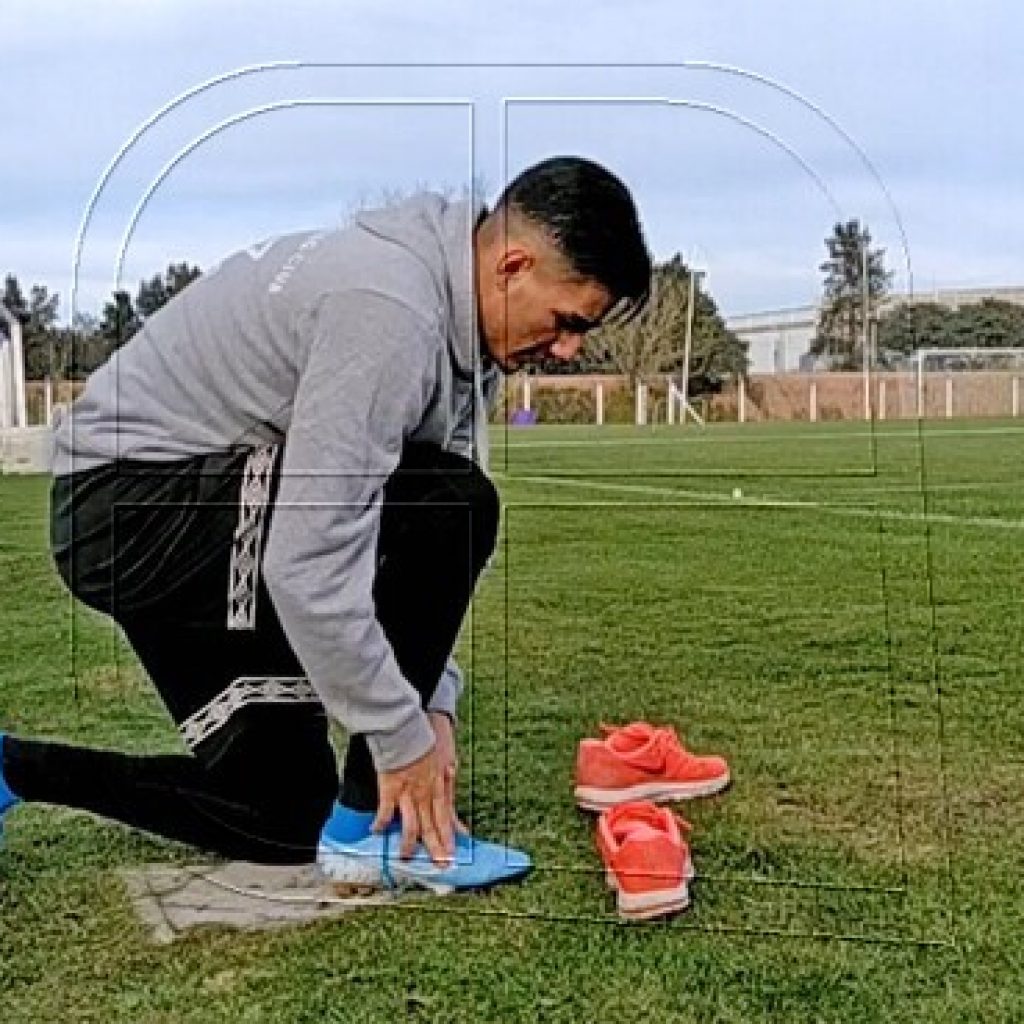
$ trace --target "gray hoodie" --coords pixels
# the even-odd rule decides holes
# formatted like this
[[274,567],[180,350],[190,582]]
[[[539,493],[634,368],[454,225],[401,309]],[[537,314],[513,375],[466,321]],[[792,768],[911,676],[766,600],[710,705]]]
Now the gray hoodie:
[[[161,460],[284,441],[281,480],[263,562],[264,577],[285,631],[325,709],[351,731],[366,734],[378,770],[408,764],[430,749],[434,737],[415,690],[402,675],[373,609],[372,590],[383,484],[398,465],[403,440],[430,441],[486,464],[486,412],[497,394],[498,367],[480,365],[471,235],[480,210],[427,193],[387,209],[361,213],[348,229],[277,237],[229,257],[146,321],[140,332],[95,373],[56,431],[54,471],[58,476],[120,459]],[[462,680],[451,660],[430,707],[453,711]]]

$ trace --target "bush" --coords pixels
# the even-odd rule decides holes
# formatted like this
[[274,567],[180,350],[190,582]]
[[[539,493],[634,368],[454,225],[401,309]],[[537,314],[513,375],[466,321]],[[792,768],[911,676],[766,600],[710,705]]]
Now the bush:
[[606,423],[635,423],[635,393],[626,387],[621,388],[606,389],[604,403],[604,417]]
[[596,418],[596,401],[592,391],[572,388],[560,389],[535,389],[531,402],[532,407],[537,410],[539,422],[553,424],[594,423]]

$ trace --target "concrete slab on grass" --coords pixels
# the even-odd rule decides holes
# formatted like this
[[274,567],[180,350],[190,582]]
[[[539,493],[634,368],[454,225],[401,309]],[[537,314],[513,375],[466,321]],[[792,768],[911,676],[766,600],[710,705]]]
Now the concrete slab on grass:
[[120,871],[137,913],[155,943],[168,944],[188,931],[205,926],[230,927],[247,930],[261,930],[338,917],[354,909],[391,904],[402,897],[394,893],[382,892],[356,896],[338,896],[314,865],[281,867],[232,862],[227,864],[184,867],[153,865]]

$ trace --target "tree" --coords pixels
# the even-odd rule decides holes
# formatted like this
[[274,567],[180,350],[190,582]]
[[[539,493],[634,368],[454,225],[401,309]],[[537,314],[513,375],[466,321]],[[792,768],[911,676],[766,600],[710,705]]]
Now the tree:
[[988,298],[979,303],[962,305],[956,312],[953,331],[954,345],[984,348],[1017,347],[1024,346],[1024,306],[1006,301]]
[[169,264],[166,271],[140,283],[135,302],[135,310],[139,318],[143,321],[154,313],[202,274],[200,267],[190,265],[186,262]]
[[166,303],[169,297],[164,281],[163,276],[158,274],[148,280],[141,280],[135,300],[135,308],[139,316],[143,319],[148,318]]
[[949,347],[953,346],[951,317],[952,312],[949,308],[934,302],[902,303],[886,311],[878,320],[877,337],[878,359],[882,366],[891,367],[921,347]]
[[32,284],[27,301],[15,274],[9,274],[5,277],[3,300],[8,309],[22,323],[22,339],[26,379],[40,379],[51,374],[52,333],[56,325],[59,295],[50,294],[46,286]]
[[98,334],[109,344],[109,352],[118,349],[133,336],[141,325],[129,293],[123,290],[113,292],[112,300],[105,304],[98,328]]
[[[651,300],[643,314],[631,323],[604,327],[597,331],[573,364],[542,365],[541,372],[614,372],[627,375],[632,385],[642,376],[650,374],[678,374],[682,368],[690,291],[690,271],[677,253],[668,262],[655,266]],[[689,376],[689,393],[694,395],[715,389],[723,378],[744,373],[747,367],[746,344],[727,328],[712,297],[701,289],[698,282],[695,297]]]
[[985,299],[980,302],[953,308],[933,302],[903,303],[889,310],[879,318],[878,327],[879,360],[884,365],[891,366],[922,348],[991,348],[1024,347],[1024,306],[996,299]]
[[[2,302],[12,316],[24,323],[27,318],[28,310],[18,279],[14,274],[6,274]],[[0,322],[0,332],[6,338],[7,332],[6,322]]]
[[862,366],[865,305],[864,263],[866,254],[867,270],[867,292],[870,305],[877,304],[888,292],[892,275],[884,269],[884,250],[870,248],[870,232],[855,219],[844,223],[836,222],[832,235],[824,240],[829,254],[819,268],[825,276],[824,293],[815,336],[810,350],[813,355],[825,357],[831,369],[853,369]]
[[5,277],[3,297],[2,301],[12,315],[24,320],[28,314],[28,306],[16,275],[8,273]]

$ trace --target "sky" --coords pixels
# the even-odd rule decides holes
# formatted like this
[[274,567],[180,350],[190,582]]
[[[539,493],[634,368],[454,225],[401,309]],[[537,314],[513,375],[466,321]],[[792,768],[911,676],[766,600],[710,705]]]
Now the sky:
[[659,261],[677,253],[706,273],[706,285],[726,315],[814,303],[820,297],[825,238],[837,220],[860,218],[883,250],[897,291],[1024,284],[1024,118],[1024,71],[1019,57],[1024,11],[1010,0],[863,0],[842,6],[801,1],[647,0],[578,3],[351,0],[0,0],[0,77],[4,92],[3,155],[0,159],[0,271],[60,293],[62,321],[75,310],[94,314],[117,284],[135,292],[139,281],[182,259],[206,268],[236,249],[284,232],[341,224],[356,208],[425,186],[458,195],[474,180],[489,203],[518,171],[547,156],[571,152],[601,161],[625,181],[636,199],[650,248]]

